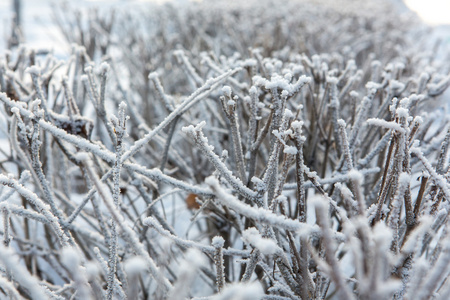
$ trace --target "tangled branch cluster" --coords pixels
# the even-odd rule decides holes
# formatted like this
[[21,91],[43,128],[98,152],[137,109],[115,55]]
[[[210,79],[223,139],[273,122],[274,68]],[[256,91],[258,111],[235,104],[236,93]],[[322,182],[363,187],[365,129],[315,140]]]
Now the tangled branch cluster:
[[449,67],[427,50],[429,44],[417,42],[426,29],[385,2],[368,1],[354,5],[352,1],[294,1],[275,7],[273,1],[205,2],[185,7],[162,5],[147,13],[90,13],[85,20],[80,13],[55,11],[58,23],[71,47],[71,57],[61,62],[49,53],[23,46],[5,51],[0,58],[0,95],[3,131],[0,205],[3,223],[0,251],[0,293],[12,299],[186,299],[447,299],[450,294],[448,279],[450,257],[448,223],[450,196],[448,151],[450,140],[450,122],[439,104],[450,83]]

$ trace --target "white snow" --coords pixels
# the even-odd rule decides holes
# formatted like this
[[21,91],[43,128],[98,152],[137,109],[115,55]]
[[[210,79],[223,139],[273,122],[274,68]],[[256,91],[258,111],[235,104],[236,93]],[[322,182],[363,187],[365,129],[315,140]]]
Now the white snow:
[[224,86],[222,89],[222,91],[227,97],[231,97],[231,95],[232,91],[230,86]]
[[131,276],[139,274],[145,270],[146,268],[146,264],[145,259],[139,256],[134,256],[124,262],[124,269],[128,276]]
[[212,243],[211,243],[214,248],[222,248],[224,246],[225,240],[224,241],[223,237],[219,236],[215,236],[212,240]]
[[280,251],[282,251],[278,246],[275,241],[272,240],[268,238],[263,238],[257,229],[253,227],[251,227],[243,232],[242,236],[244,240],[244,241],[248,243],[259,250],[262,254],[267,255],[272,255]]
[[24,71],[32,75],[34,75],[39,76],[41,72],[40,68],[38,66],[34,65],[34,66],[29,67]]
[[298,152],[297,148],[293,146],[285,146],[284,149],[283,153],[284,152],[286,154],[296,155]]
[[372,118],[367,120],[367,124],[377,126],[382,127],[393,130],[401,132],[405,131],[404,130],[401,126],[401,125],[395,122],[382,120],[383,119]]
[[72,272],[78,268],[81,263],[80,257],[77,251],[77,250],[72,247],[66,247],[62,249],[61,254],[61,262],[68,268],[69,268]]

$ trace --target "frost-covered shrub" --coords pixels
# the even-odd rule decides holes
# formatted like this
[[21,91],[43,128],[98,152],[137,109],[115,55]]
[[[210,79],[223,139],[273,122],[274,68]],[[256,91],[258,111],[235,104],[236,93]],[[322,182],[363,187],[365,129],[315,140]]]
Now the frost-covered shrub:
[[0,204],[3,223],[0,251],[2,296],[13,298],[144,299],[178,299],[207,297],[213,299],[403,299],[447,299],[450,289],[447,282],[450,238],[446,227],[450,201],[448,154],[450,127],[444,110],[437,108],[450,81],[447,64],[438,61],[417,42],[421,26],[381,1],[294,1],[274,7],[273,1],[225,2],[206,2],[185,7],[163,6],[146,13],[90,14],[87,20],[67,12],[59,23],[71,45],[72,55],[63,61],[24,46],[4,53],[0,60],[3,142]]

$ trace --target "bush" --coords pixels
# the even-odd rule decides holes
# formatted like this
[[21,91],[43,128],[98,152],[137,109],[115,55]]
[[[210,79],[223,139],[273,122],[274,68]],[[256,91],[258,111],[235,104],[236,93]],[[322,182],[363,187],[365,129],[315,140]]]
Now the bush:
[[12,298],[55,299],[183,299],[187,298],[236,299],[431,299],[448,299],[450,286],[447,282],[450,238],[446,227],[450,196],[448,154],[450,127],[441,99],[450,82],[448,65],[429,53],[430,42],[424,38],[429,30],[388,3],[378,1],[293,1],[277,5],[272,1],[249,1],[245,2],[206,1],[185,6],[154,6],[150,12],[92,12],[86,15],[68,8],[55,11],[58,23],[71,48],[71,56],[61,62],[46,51],[12,46],[0,59],[0,80],[4,135],[0,203],[3,219],[3,244],[0,248],[2,296]]

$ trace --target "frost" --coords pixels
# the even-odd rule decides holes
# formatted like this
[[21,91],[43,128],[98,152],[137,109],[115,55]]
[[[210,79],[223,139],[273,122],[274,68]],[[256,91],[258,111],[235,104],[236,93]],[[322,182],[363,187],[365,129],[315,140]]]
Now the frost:
[[338,78],[334,77],[327,77],[327,82],[330,84],[337,84],[338,82]]
[[404,130],[399,123],[391,122],[386,121],[381,119],[368,119],[367,122],[369,125],[373,125],[386,128],[389,129],[401,132],[405,131]]
[[304,123],[303,121],[293,121],[291,124],[291,126],[292,128],[297,130],[301,130],[302,127]]
[[223,92],[225,96],[230,97],[231,97],[232,91],[230,86],[225,86],[222,88],[222,92]]
[[441,94],[449,87],[450,83],[450,76],[447,76],[437,83],[432,83],[428,84],[428,88],[429,92],[428,92],[430,96],[437,96]]
[[379,250],[383,250],[387,251],[390,245],[391,240],[392,236],[392,232],[385,224],[381,223],[377,223],[376,227],[373,230],[374,234],[373,237],[375,241],[378,244],[376,245],[382,249]]
[[141,273],[142,272],[146,269],[145,264],[145,260],[142,258],[138,256],[135,256],[125,261],[124,266],[125,272],[130,276],[136,275]]
[[40,68],[36,66],[30,66],[32,67],[28,67],[25,71],[26,72],[30,74],[30,75],[39,76],[41,72]]
[[158,78],[159,78],[159,74],[156,72],[151,72],[148,76],[149,79],[152,80]]
[[224,246],[224,244],[225,240],[220,236],[215,236],[212,240],[212,246],[216,248],[220,248]]
[[417,116],[414,118],[414,122],[418,124],[419,125],[423,123],[424,121],[422,117],[421,116]]
[[435,36],[385,1],[286,1],[274,8],[271,0],[227,1],[203,1],[189,6],[152,4],[152,9],[139,11],[131,4],[121,14],[85,13],[85,6],[57,8],[57,25],[66,38],[53,50],[13,44],[18,38],[6,36],[12,47],[0,53],[0,94],[2,121],[0,192],[0,298],[71,299],[225,299],[447,299],[449,294],[450,237],[447,219],[450,211],[449,156],[450,119],[446,114],[446,92],[450,85],[445,47],[434,53],[429,37]]
[[105,73],[109,72],[110,68],[110,65],[106,62],[102,62],[99,68],[100,73]]
[[192,125],[187,126],[182,128],[182,131],[185,133],[193,133],[201,131],[202,129],[206,124],[206,123],[207,122],[203,121],[199,123],[195,127]]
[[311,83],[311,78],[304,75],[300,76],[300,77],[295,84],[291,84],[287,79],[277,74],[273,74],[270,80],[267,80],[261,77],[257,76],[254,77],[253,80],[254,85],[259,86],[263,86],[269,90],[280,89],[286,91],[288,96],[290,96],[296,93],[306,84]]
[[80,80],[83,81],[88,81],[88,76],[85,74],[84,74],[80,76]]
[[389,84],[390,89],[394,90],[395,91],[400,91],[404,89],[405,87],[405,85],[404,84],[400,82],[395,80],[391,80]]
[[75,158],[80,161],[88,161],[90,158],[88,153],[86,152],[80,152],[75,155]]
[[93,278],[94,278],[100,274],[100,270],[97,264],[93,262],[87,262],[85,266],[86,270],[86,274],[90,279]]
[[358,181],[361,185],[363,183],[364,179],[364,177],[362,173],[357,170],[353,169],[348,172],[348,177],[352,180]]
[[310,203],[313,207],[318,208],[322,210],[327,210],[329,205],[328,204],[324,199],[323,197],[319,196],[314,196],[310,201]]
[[377,90],[381,87],[380,84],[373,82],[369,82],[366,84],[366,88],[370,90],[373,89]]
[[350,91],[349,95],[354,98],[358,98],[359,97],[359,93],[355,91]]
[[233,100],[228,100],[227,105],[230,106],[235,106],[236,104],[237,103]]
[[284,114],[287,119],[291,119],[294,118],[294,115],[292,111],[288,109],[285,109],[284,112]]
[[408,109],[400,107],[396,109],[396,112],[399,117],[408,118],[409,116],[409,114]]
[[253,67],[257,65],[257,60],[253,59],[247,59],[242,62],[241,62],[240,66],[243,67]]
[[36,277],[31,275],[23,264],[20,263],[18,258],[12,249],[4,247],[2,243],[0,246],[0,260],[7,270],[9,270],[14,276],[15,281],[28,290],[32,295],[33,299],[42,300],[48,299],[48,298],[43,287],[39,285],[39,282]]
[[15,107],[11,108],[11,112],[14,114],[19,114],[20,110],[18,109],[20,108]]
[[399,184],[406,186],[406,185],[410,184],[411,178],[409,174],[405,173],[401,173],[399,177]]
[[340,119],[338,120],[337,121],[338,125],[344,127],[346,126],[346,124],[344,120]]
[[254,247],[258,249],[262,254],[267,255],[272,255],[280,251],[282,251],[281,250],[273,240],[265,238],[263,238],[256,228],[252,227],[244,231],[242,235],[244,241],[250,244]]
[[262,299],[264,295],[263,290],[261,286],[258,282],[253,282],[251,283],[236,283],[229,285],[219,294],[212,297],[211,296],[211,300],[225,300],[229,299],[238,300],[247,300]]
[[93,69],[92,65],[89,65],[85,67],[84,70],[87,74],[88,73],[92,72]]
[[[340,192],[343,198],[349,200],[351,200],[353,197],[353,195],[350,189],[343,184],[340,183],[336,183],[336,187]],[[356,203],[353,204],[356,206]]]
[[285,147],[283,152],[286,154],[296,155],[298,152],[297,148],[293,146],[287,146]]
[[265,184],[264,183],[261,179],[256,177],[252,177],[251,180],[251,182],[255,185],[255,189],[260,191],[264,191],[266,188]]

